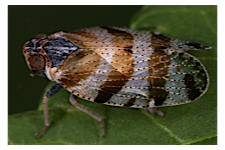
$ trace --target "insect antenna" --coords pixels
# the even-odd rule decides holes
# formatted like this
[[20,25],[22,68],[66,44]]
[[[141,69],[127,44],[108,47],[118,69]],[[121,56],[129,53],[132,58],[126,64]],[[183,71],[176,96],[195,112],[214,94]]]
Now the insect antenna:
[[17,89],[18,90],[29,80],[30,80],[32,76],[29,77],[24,81],[23,82]]

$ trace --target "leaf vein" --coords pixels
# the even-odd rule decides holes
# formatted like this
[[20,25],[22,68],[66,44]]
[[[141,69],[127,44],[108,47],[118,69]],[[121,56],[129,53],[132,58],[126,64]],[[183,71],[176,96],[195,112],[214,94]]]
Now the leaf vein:
[[153,123],[161,128],[172,137],[180,143],[183,144],[181,143],[185,143],[185,141],[184,140],[180,138],[176,135],[169,129],[165,126],[157,121],[151,114],[146,111],[142,109],[142,113],[144,113],[147,117],[151,119]]
[[181,144],[183,145],[189,145],[193,143],[197,143],[197,142],[201,141],[215,137],[217,137],[217,136],[216,132],[215,134],[208,135],[200,137],[194,139],[186,140],[186,141]]

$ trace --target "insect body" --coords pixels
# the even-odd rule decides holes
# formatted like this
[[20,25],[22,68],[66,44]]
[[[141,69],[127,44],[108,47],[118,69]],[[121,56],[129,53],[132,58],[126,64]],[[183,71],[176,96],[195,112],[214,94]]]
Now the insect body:
[[45,127],[35,137],[39,137],[47,128],[50,124],[47,103],[47,99],[63,87],[71,93],[70,101],[74,106],[88,114],[100,122],[101,126],[101,135],[104,136],[104,124],[101,116],[76,102],[76,98],[81,98],[90,101],[108,105],[133,107],[138,108],[144,108],[150,111],[163,115],[163,113],[153,108],[164,106],[177,105],[187,103],[197,99],[205,93],[208,87],[209,79],[206,69],[199,60],[184,51],[191,50],[211,49],[210,46],[187,42],[169,38],[158,33],[145,31],[135,31],[127,28],[107,27],[93,27],[67,32],[58,32],[47,37],[48,36],[42,34],[38,35],[31,40],[25,43],[23,47],[23,53],[26,59],[28,66],[31,70],[31,75],[46,75],[48,79],[57,82],[44,96],[43,100],[45,121]]

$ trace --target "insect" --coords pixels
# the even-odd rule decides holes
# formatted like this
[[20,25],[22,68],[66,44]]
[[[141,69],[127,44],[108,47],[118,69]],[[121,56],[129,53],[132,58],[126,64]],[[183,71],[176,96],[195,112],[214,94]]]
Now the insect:
[[157,113],[162,116],[165,114],[155,108],[159,107],[184,104],[195,100],[202,96],[207,90],[209,83],[208,73],[202,63],[195,57],[185,52],[188,50],[197,50],[210,49],[210,46],[170,38],[156,32],[142,31],[137,31],[125,28],[111,27],[97,27],[99,26],[81,29],[70,32],[58,32],[48,36],[41,34],[37,35],[23,46],[23,51],[27,64],[31,71],[31,76],[37,75],[46,76],[49,80],[58,82],[46,92],[43,98],[45,125],[37,134],[36,138],[40,137],[50,125],[49,115],[47,101],[50,97],[63,88],[71,93],[70,100],[72,105],[91,116],[100,122],[101,131],[101,135],[105,137],[104,128],[104,124],[102,116],[78,103],[76,98],[81,98],[89,101],[106,104],[106,105],[142,108],[146,109],[153,113]]

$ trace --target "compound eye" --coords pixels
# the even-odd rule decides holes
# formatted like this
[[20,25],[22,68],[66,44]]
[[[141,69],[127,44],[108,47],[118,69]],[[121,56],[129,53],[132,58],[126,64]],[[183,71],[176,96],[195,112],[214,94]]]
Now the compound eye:
[[44,68],[45,66],[45,61],[43,57],[38,55],[33,55],[31,56],[30,56],[29,60],[31,68],[38,70],[40,70]]

